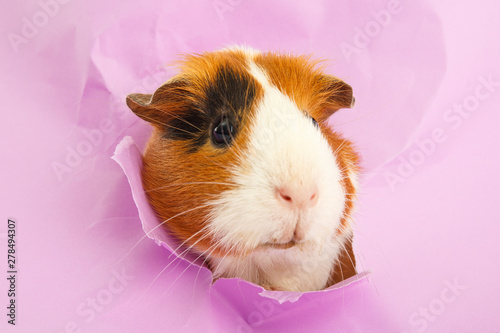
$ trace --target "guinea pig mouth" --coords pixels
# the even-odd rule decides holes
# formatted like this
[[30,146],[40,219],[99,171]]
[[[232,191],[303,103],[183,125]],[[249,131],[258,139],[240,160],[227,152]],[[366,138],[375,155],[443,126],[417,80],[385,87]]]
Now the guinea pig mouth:
[[282,250],[291,248],[292,247],[298,244],[293,240],[292,240],[286,243],[266,243],[260,246],[260,247],[265,248],[278,249],[282,249]]

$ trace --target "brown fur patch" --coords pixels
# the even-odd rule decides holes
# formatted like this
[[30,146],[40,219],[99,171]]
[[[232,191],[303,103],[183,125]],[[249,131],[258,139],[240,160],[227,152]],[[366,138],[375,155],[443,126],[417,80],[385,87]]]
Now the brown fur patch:
[[347,108],[351,106],[352,102],[352,89],[349,85],[335,77],[323,74],[319,66],[320,61],[313,61],[310,56],[290,56],[282,54],[267,53],[257,56],[254,60],[256,64],[265,69],[272,84],[277,87],[280,91],[288,96],[297,104],[298,108],[308,112],[314,118],[319,122],[323,122],[334,112],[341,108]]

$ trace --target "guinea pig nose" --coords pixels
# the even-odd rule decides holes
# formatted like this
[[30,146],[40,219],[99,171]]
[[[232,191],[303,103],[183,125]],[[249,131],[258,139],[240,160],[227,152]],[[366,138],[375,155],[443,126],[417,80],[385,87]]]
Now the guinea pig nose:
[[291,208],[309,208],[313,207],[317,204],[319,195],[318,189],[316,186],[309,190],[302,188],[294,190],[286,186],[276,187],[276,194],[277,198],[282,204]]

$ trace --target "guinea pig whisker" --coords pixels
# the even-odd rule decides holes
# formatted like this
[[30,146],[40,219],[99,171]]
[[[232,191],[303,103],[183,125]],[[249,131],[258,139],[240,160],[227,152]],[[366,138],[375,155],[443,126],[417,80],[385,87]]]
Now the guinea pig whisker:
[[230,166],[221,164],[214,160],[211,160],[207,163],[211,163],[220,167],[221,169],[230,171]]
[[193,134],[194,133],[187,130],[176,127],[169,124],[166,125],[166,126],[172,129],[173,129],[184,132],[185,133],[189,134]]
[[373,112],[368,112],[368,113],[364,115],[347,121],[337,124],[333,123],[332,126],[335,127],[340,126],[351,123],[355,121],[358,121],[368,117],[374,114],[376,114],[377,111],[371,111]]
[[[208,232],[201,237],[194,243],[186,248],[180,255],[179,253],[179,257],[183,257],[182,256],[193,248],[194,248],[195,245],[206,237],[210,235],[210,232]],[[199,256],[196,260],[200,258]]]
[[[210,253],[206,256],[205,256],[206,258],[210,257],[210,256],[215,249],[219,247],[221,242],[220,241],[220,240],[218,241],[207,249],[206,251],[202,252],[201,256],[202,255],[205,255],[210,249]],[[196,282],[199,274],[202,268],[202,266],[200,266],[196,275],[195,280],[194,286],[195,284],[196,286]],[[213,268],[209,269],[213,272],[214,270]]]
[[213,267],[212,270],[214,274],[214,278],[219,278],[219,275],[216,275],[216,272],[218,272],[219,266],[220,268],[224,260],[228,257],[228,253],[227,253],[221,258],[220,259],[216,267]]
[[347,139],[343,139],[342,143],[339,145],[333,153],[334,156],[336,156],[336,155],[344,145],[347,141]]
[[[233,246],[230,246],[229,250],[220,260],[217,266],[216,267],[212,267],[211,270],[213,274],[213,282],[214,282],[219,278],[221,277],[221,274],[218,274],[218,269],[222,264],[224,260],[228,258],[231,251],[233,251],[237,244],[233,244]],[[236,269],[234,269],[234,272],[239,272],[240,270],[240,266],[243,262],[240,260],[238,260],[236,265]],[[238,288],[243,299],[245,299],[245,297],[242,292],[240,287],[239,280],[238,282]],[[220,241],[219,244],[217,245],[220,245]],[[211,291],[210,289],[209,292]]]
[[[345,244],[341,243],[340,244],[341,246],[344,251],[347,255],[353,267],[355,267],[356,266],[350,255],[345,246]],[[342,280],[344,280],[343,278]]]
[[182,212],[173,216],[170,218],[162,222],[149,231],[144,234],[131,248],[117,263],[121,263],[124,259],[130,255],[131,253],[139,244],[142,241],[147,237],[150,237],[151,233],[164,224],[172,219],[194,210],[203,208],[208,207],[214,205],[209,203],[209,204],[198,206]]
[[342,173],[343,173],[347,171],[349,171],[349,167],[348,166],[344,166],[344,167],[338,170]]
[[[187,120],[183,118],[178,116],[177,114],[166,112],[163,110],[162,110],[164,114],[166,114],[187,124],[191,126],[196,129],[196,130],[201,131],[201,129],[189,122]],[[181,130],[181,129],[176,128],[166,123],[160,122],[157,120],[152,118],[145,115],[142,115],[142,117],[150,120],[158,124],[176,129]],[[184,132],[191,133],[187,131],[186,131]]]
[[[340,267],[341,277],[341,281],[344,281],[344,276],[341,263],[339,258],[336,259],[339,269]],[[344,303],[345,289],[343,289],[342,298],[342,302],[341,309],[343,309]],[[334,283],[337,282],[337,283],[340,281],[334,281]]]
[[341,262],[339,258],[336,259],[337,263],[338,268],[339,267],[341,273],[341,277],[343,281],[344,280],[343,269],[342,271],[342,266]]
[[[218,279],[220,276],[220,274],[217,274],[218,270],[218,269],[222,264],[225,259],[229,256],[232,251],[234,251],[235,245],[231,246],[230,247],[228,250],[220,260],[217,266],[211,268],[212,272],[213,272],[214,280]],[[222,243],[220,240],[215,244],[216,246],[216,248],[220,248]],[[210,254],[206,257],[210,257],[213,251],[209,253]]]
[[221,96],[223,99],[224,105],[226,109],[228,108],[231,113],[236,117],[237,115],[237,113],[231,102],[225,97],[227,96]]
[[180,186],[197,184],[216,185],[236,186],[238,186],[237,185],[233,183],[215,182],[186,182],[182,183],[176,183],[163,186],[152,189],[143,192],[147,193],[159,190],[170,187],[176,186]]
[[153,232],[155,230],[160,227],[164,224],[177,217],[195,210],[208,207],[214,205],[211,203],[206,203],[208,204],[198,206],[184,211],[177,214],[165,220],[151,230],[147,235],[149,236],[149,233]]
[[[192,297],[194,297],[195,286],[197,285],[197,282],[199,274],[201,270],[204,266],[200,266],[198,269],[197,273],[195,277],[193,288],[193,293]],[[217,247],[218,245],[217,243],[213,245],[208,248],[209,249],[213,247]],[[204,255],[206,251],[205,251],[201,253],[203,254]]]
[[198,127],[194,125],[185,119],[176,115],[171,114],[173,117],[189,125],[197,130],[201,132],[203,130]]
[[146,119],[151,120],[152,123],[156,123],[164,126],[167,126],[167,124],[162,122],[160,122],[155,119],[151,117],[145,116],[147,115],[142,114],[141,117]]
[[[160,271],[149,285],[145,291],[143,295],[147,294],[147,293],[158,278],[178,259],[177,265],[172,269],[174,270],[181,263],[183,259],[182,255],[185,253],[193,246],[198,242],[208,235],[210,233],[207,233],[191,246],[186,249],[176,258],[175,258],[170,262]],[[184,271],[188,269],[191,265],[194,265],[194,263],[189,263],[188,267],[184,270]],[[204,254],[202,253],[201,255],[197,257],[194,261],[195,262]],[[167,259],[171,257],[169,255],[169,257]]]
[[[150,119],[151,121],[164,126],[167,127],[180,131],[184,132],[188,134],[192,134],[193,133],[184,129],[173,126],[171,124],[159,122],[156,120],[150,117],[148,117],[144,115],[142,115],[143,118]],[[177,117],[176,117],[173,115],[171,115],[178,119],[183,121],[195,128],[201,131],[200,129],[181,118]]]
[[[165,292],[165,293],[169,293],[168,292],[173,286],[182,276],[193,264],[194,263],[190,263],[179,275],[172,283],[169,287]],[[208,257],[212,254],[212,252],[216,250],[217,247],[215,246],[218,244],[214,244],[216,245],[211,246],[206,250],[201,253],[194,261],[195,262],[203,256],[204,256],[207,251],[211,249],[213,250],[208,254],[207,258]]]
[[[168,258],[169,258],[174,254],[191,239],[196,236],[200,233],[206,231],[207,228],[208,230],[209,225],[207,225],[192,235],[184,241],[170,254]],[[195,245],[197,242],[191,246],[188,247],[188,251],[193,245]],[[204,238],[206,236],[202,236],[198,241]]]

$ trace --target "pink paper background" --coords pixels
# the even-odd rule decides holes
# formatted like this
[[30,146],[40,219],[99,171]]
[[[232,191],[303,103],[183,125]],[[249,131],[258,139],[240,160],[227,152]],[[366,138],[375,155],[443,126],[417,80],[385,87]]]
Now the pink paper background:
[[[7,217],[17,220],[18,295],[16,328],[7,324],[7,279],[0,279],[1,330],[9,332],[202,332],[342,331],[407,332],[497,332],[500,328],[497,314],[500,291],[498,284],[498,212],[499,164],[500,84],[484,84],[488,81],[500,82],[498,5],[493,2],[447,1],[433,2],[401,0],[396,8],[393,1],[280,1],[268,2],[237,0],[174,2],[150,1],[42,1],[5,2],[0,27],[2,113],[0,151],[1,211],[0,238],[1,274],[6,276]],[[357,144],[363,156],[364,174],[356,227],[355,249],[361,271],[372,271],[371,276],[346,287],[342,298],[305,296],[295,303],[264,303],[252,285],[224,279],[216,290],[209,285],[210,273],[171,257],[168,251],[147,238],[137,243],[144,235],[127,180],[119,165],[111,159],[117,144],[128,134],[143,148],[149,127],[128,111],[123,101],[127,92],[152,91],[176,72],[163,66],[183,53],[213,50],[233,43],[244,44],[263,50],[283,50],[332,59],[327,71],[348,81],[355,88],[356,108],[339,112],[330,122]],[[223,292],[241,288],[241,294]],[[461,114],[451,112],[463,105]],[[170,268],[156,278],[168,263]],[[65,164],[65,172],[54,171]]]

